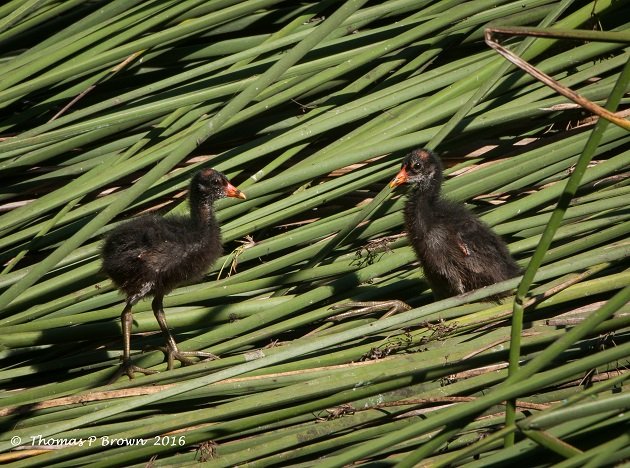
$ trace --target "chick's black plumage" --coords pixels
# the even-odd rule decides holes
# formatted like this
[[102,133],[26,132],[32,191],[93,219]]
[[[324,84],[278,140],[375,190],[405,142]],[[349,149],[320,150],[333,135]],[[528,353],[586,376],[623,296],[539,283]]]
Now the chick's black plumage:
[[154,313],[167,340],[168,365],[170,369],[174,358],[185,364],[192,363],[185,356],[211,357],[210,353],[190,352],[180,352],[166,324],[162,304],[162,297],[180,284],[199,279],[222,253],[220,229],[213,210],[213,202],[225,196],[245,198],[244,194],[234,187],[222,173],[207,168],[195,174],[191,181],[189,190],[190,216],[166,217],[155,215],[146,215],[119,225],[107,236],[102,249],[103,269],[116,285],[128,297],[122,314],[124,346],[123,369],[131,378],[134,371],[149,373],[153,372],[130,364],[129,336],[131,325],[131,307],[145,296],[154,296],[153,305]]
[[103,249],[103,268],[117,286],[133,301],[148,295],[167,294],[177,285],[198,279],[221,253],[222,249],[217,223],[202,229],[191,229],[187,219],[178,217],[167,219],[152,215],[147,215],[129,222],[113,230],[107,239]]
[[[404,215],[406,229],[411,243],[422,265],[426,277],[437,299],[453,296],[517,276],[521,270],[511,256],[504,242],[486,225],[478,219],[462,205],[442,198],[441,189],[443,174],[441,162],[435,153],[426,149],[415,150],[405,157],[400,171],[390,185],[395,186],[405,183],[413,184],[405,206]],[[491,297],[492,300],[499,300],[500,296]]]
[[104,270],[117,286],[134,302],[147,295],[168,294],[173,288],[182,283],[198,279],[222,253],[220,229],[212,210],[212,203],[223,196],[220,190],[228,180],[220,173],[213,171],[208,175],[196,174],[191,184],[190,197],[191,217],[182,216],[165,218],[158,215],[148,215],[137,218],[120,225],[111,232],[106,239],[102,252]]

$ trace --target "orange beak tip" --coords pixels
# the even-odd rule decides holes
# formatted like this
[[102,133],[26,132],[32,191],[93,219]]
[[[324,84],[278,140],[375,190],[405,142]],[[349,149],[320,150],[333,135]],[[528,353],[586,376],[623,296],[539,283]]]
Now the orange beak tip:
[[405,168],[403,167],[396,176],[389,184],[390,188],[394,188],[407,182],[408,179],[408,175]]
[[246,199],[246,197],[244,193],[230,183],[229,182],[225,188],[225,195],[228,197],[238,198],[242,199]]

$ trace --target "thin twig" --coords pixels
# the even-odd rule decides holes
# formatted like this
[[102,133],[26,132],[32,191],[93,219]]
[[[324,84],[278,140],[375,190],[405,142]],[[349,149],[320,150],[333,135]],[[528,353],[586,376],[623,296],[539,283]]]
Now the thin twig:
[[[560,94],[564,96],[593,113],[627,130],[630,130],[630,121],[626,120],[598,105],[558,82],[552,78],[499,44],[493,37],[494,33],[500,34],[521,35],[516,29],[506,28],[485,28],[485,41],[488,46],[492,48],[509,61],[538,80],[550,87]],[[553,35],[548,35],[548,37],[553,37]],[[565,36],[560,37],[565,38]]]
[[99,79],[76,96],[59,111],[49,120],[49,122],[58,118],[62,115],[82,98],[98,86],[98,85],[103,83],[109,79],[138,57],[140,54],[145,53],[143,49],[132,54],[113,68],[106,74]]

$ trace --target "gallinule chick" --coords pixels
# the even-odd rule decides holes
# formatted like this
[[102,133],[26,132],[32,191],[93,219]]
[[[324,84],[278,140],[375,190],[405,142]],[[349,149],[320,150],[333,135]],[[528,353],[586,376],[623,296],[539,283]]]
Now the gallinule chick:
[[[442,164],[436,154],[426,148],[413,151],[404,158],[401,169],[389,186],[393,188],[406,183],[413,184],[404,209],[405,226],[410,241],[423,268],[424,274],[437,300],[460,294],[517,276],[522,272],[511,256],[503,240],[461,204],[441,198],[441,187],[443,176]],[[383,318],[411,307],[400,301],[378,301],[374,302],[352,302],[335,306],[334,309],[359,308],[349,312],[341,313],[329,319],[337,320],[378,310],[390,309]],[[490,300],[498,301],[503,295],[490,296]]]
[[224,196],[245,199],[245,195],[230,183],[221,172],[211,169],[205,169],[192,176],[189,192],[190,216],[180,217],[163,217],[156,215],[146,215],[122,224],[111,231],[105,240],[102,250],[103,269],[115,284],[126,296],[126,304],[121,315],[123,335],[123,358],[121,370],[133,379],[135,372],[150,374],[156,371],[132,365],[130,358],[130,336],[132,321],[132,306],[146,296],[153,296],[152,309],[166,340],[165,352],[168,360],[168,369],[172,368],[173,360],[179,360],[184,366],[194,363],[187,357],[216,358],[212,353],[180,351],[175,340],[168,327],[163,308],[163,297],[180,284],[198,279],[205,273],[222,252],[220,229],[213,210],[213,203]]
[[[518,276],[521,270],[512,257],[502,239],[461,204],[449,201],[440,196],[443,173],[442,165],[436,154],[427,149],[418,149],[408,154],[403,161],[401,170],[390,184],[392,188],[405,183],[413,184],[404,211],[405,224],[409,239],[422,265],[425,276],[430,285],[436,299],[443,299]],[[498,300],[501,296],[492,296],[490,300]]]

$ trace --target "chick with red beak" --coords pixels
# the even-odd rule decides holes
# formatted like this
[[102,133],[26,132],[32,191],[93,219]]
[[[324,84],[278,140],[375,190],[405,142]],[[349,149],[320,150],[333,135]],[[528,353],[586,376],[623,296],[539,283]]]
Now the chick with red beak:
[[[389,185],[393,188],[405,183],[412,185],[404,210],[405,226],[409,240],[422,266],[424,276],[437,300],[461,294],[518,276],[521,269],[511,256],[503,240],[464,206],[442,196],[441,191],[443,172],[440,158],[430,150],[422,148],[413,151],[404,158],[401,169]],[[338,315],[342,317],[381,310],[389,310],[386,316],[410,308],[400,301],[365,303],[347,303],[338,308],[359,308],[354,311]],[[489,298],[497,302],[508,293],[500,293]]]
[[218,357],[207,351],[188,351],[180,350],[173,334],[168,326],[163,304],[163,297],[179,285],[201,279],[222,252],[222,245],[220,227],[213,208],[214,202],[226,196],[245,199],[245,194],[229,182],[225,175],[215,169],[207,168],[198,172],[193,176],[189,186],[190,216],[161,216],[154,214],[141,216],[120,224],[110,231],[103,244],[102,252],[103,270],[126,297],[125,305],[121,315],[123,341],[122,364],[118,372],[114,375],[113,380],[124,374],[133,379],[136,373],[151,374],[158,371],[137,366],[131,359],[131,334],[133,322],[132,307],[144,297],[153,296],[152,307],[156,319],[166,341],[166,346],[162,349],[166,356],[168,369],[172,368],[175,361],[179,361],[182,366],[195,364],[191,357],[213,359]]

